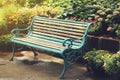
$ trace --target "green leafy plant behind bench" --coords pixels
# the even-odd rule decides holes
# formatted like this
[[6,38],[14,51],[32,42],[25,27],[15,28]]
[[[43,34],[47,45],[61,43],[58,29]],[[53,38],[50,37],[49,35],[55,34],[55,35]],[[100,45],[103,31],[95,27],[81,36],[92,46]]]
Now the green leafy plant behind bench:
[[[78,20],[82,21],[86,21],[86,20],[94,23],[93,27],[91,27],[89,32],[91,33],[89,34],[98,35],[105,35],[107,34],[112,36],[116,36],[116,32],[119,37],[118,31],[119,33],[119,30],[117,30],[117,26],[114,25],[119,24],[120,26],[120,22],[117,21],[118,20],[120,21],[119,18],[115,19],[115,17],[119,17],[120,13],[120,5],[119,0],[92,0],[93,1],[89,0],[69,0],[70,4],[66,7],[67,6],[62,6],[65,8],[63,12],[63,13],[60,18],[67,19],[77,20],[80,21]],[[95,25],[98,24],[99,24],[100,22],[100,25]]]
[[10,39],[11,38],[11,34],[8,34],[0,36],[0,50],[3,51],[7,51],[11,50],[11,46],[10,48],[11,44]]
[[0,25],[0,35],[2,35],[9,34],[12,29],[17,27],[22,28],[23,28],[27,27],[30,23],[32,17],[36,15],[47,17],[57,17],[58,14],[60,14],[58,13],[62,11],[62,8],[58,7],[52,8],[54,7],[41,6],[40,7],[29,9],[31,8],[22,8],[15,12],[9,12],[11,13],[7,12],[6,11],[6,15],[5,13],[4,16],[2,20],[1,19],[2,23]]

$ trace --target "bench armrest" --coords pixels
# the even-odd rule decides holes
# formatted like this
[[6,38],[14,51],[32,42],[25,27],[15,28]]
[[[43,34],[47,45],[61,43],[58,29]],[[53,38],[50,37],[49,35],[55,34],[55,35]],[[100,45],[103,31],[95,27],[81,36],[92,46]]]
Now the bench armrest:
[[63,43],[63,46],[68,46],[66,47],[71,48],[73,44],[74,41],[77,40],[81,40],[82,38],[77,39],[67,38],[69,39],[65,39]]
[[30,29],[30,27],[28,27],[23,29],[17,28],[16,28],[11,31],[11,35],[13,35],[15,37],[20,37],[21,30],[22,31],[26,31]]

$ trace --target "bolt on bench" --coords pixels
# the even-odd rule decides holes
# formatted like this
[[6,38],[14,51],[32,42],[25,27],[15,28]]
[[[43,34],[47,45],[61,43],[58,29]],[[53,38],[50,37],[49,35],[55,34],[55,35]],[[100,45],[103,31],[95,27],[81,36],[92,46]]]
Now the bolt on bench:
[[[63,78],[64,76],[64,74],[69,63],[74,63],[81,57],[85,54],[84,50],[85,42],[86,44],[88,30],[91,24],[92,23],[84,22],[80,22],[68,20],[64,20],[58,19],[48,18],[37,16],[35,16],[32,20],[32,21],[29,27],[24,29],[18,29],[20,28],[14,29],[11,32],[11,33],[13,36],[10,41],[13,43],[12,49],[12,55],[10,59],[10,61],[13,61],[13,59],[15,52],[15,45],[20,44],[26,46],[31,47],[32,50],[35,56],[37,55],[35,51],[34,52],[34,48],[41,49],[39,50],[44,50],[50,52],[54,52],[52,53],[59,54],[64,60],[64,64],[62,72],[60,76],[60,78]],[[28,31],[27,35],[20,37],[22,31],[26,31],[26,30]]]

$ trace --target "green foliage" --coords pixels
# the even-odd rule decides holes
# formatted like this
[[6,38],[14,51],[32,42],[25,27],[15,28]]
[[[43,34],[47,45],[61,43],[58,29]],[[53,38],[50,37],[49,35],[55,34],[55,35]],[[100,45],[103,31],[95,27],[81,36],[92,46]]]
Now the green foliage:
[[[103,35],[107,33],[108,34],[110,33],[111,36],[111,32],[114,36],[116,30],[118,29],[114,26],[113,26],[115,23],[116,25],[117,20],[119,20],[120,18],[119,18],[115,19],[116,16],[117,18],[120,14],[120,5],[119,0],[114,0],[116,1],[112,0],[68,0],[68,4],[69,3],[67,6],[63,6],[64,8],[64,10],[60,18],[65,19],[69,19],[81,21],[87,21],[95,23],[95,25],[92,29],[91,27],[89,32],[95,35],[98,35],[99,32],[99,35]],[[120,24],[120,22],[117,23],[118,24]],[[92,17],[91,18],[91,19],[88,18]],[[73,17],[75,18],[70,18]],[[100,27],[99,25],[100,22]],[[112,24],[113,24],[112,26],[111,24]],[[114,18],[114,21],[113,19]]]
[[27,7],[32,8],[38,6],[39,6],[48,0],[1,0],[0,3],[0,7],[3,7],[4,6],[13,4],[18,5],[21,7]]
[[0,0],[0,7],[5,7],[3,6],[14,4],[16,0]]
[[70,0],[47,0],[43,2],[43,5],[48,6],[54,7],[61,6],[65,6],[69,5]]
[[10,13],[6,15],[6,19],[7,23],[6,22],[7,28],[6,26],[7,31],[4,33],[1,34],[9,34],[10,32],[13,28],[18,28],[16,27],[20,28],[24,28],[29,26],[30,24],[31,19],[35,14],[32,12],[28,10],[30,9],[23,9],[21,10],[17,11],[19,12],[14,13]]
[[15,0],[15,3],[21,6],[21,7],[25,7],[32,8],[38,6],[39,6],[44,2],[47,0]]
[[108,73],[110,75],[119,75],[120,73],[120,54],[116,54],[118,53],[114,54],[111,56],[106,56],[105,60],[103,61],[105,62],[104,66],[103,66],[107,74]]
[[[114,11],[114,16],[110,19],[110,21],[112,24],[109,25],[112,26],[114,29],[114,31],[120,39],[120,12],[119,12],[119,14],[118,14],[118,11]],[[120,10],[119,10],[120,11]]]
[[84,58],[90,66],[91,66],[97,69],[98,67],[102,67],[104,63],[104,57],[110,55],[108,51],[102,50],[96,50],[88,52],[87,52],[84,57]]
[[0,36],[0,50],[4,51],[5,50],[10,50],[11,46],[10,48],[11,44],[10,41],[11,35],[9,34],[4,35]]
[[5,15],[5,19],[4,19],[6,22],[6,27],[2,26],[1,25],[1,30],[0,31],[1,35],[10,33],[10,31],[14,28],[20,27],[18,28],[24,28],[29,26],[32,18],[33,18],[33,16],[37,15],[47,17],[58,17],[56,16],[60,13],[57,13],[63,10],[59,7],[54,7],[56,8],[44,6],[40,6],[40,7],[29,9],[31,8],[22,8],[17,11],[13,13],[9,13]]
[[7,5],[1,8],[0,11],[0,35],[6,34],[7,30],[7,26],[8,28],[7,23],[7,19],[6,15],[15,13],[18,9],[18,7],[16,5],[12,4],[11,5]]
[[16,3],[20,5],[22,7],[24,7],[26,3],[26,0],[16,0]]
[[[0,13],[0,35],[2,35],[10,33],[10,31],[14,28],[18,27],[20,28],[27,27],[30,23],[31,18],[35,15],[38,15],[46,17],[54,17],[61,13],[60,10],[61,12],[61,8],[58,6],[57,6],[54,8],[50,6],[43,6],[37,7],[42,4],[45,5],[44,3],[50,0],[2,0],[0,4],[1,4]],[[58,1],[53,1],[56,2]],[[25,7],[27,8],[24,8]]]
[[100,32],[102,24],[100,22],[98,23],[99,22],[95,23],[94,22],[93,26],[91,26],[89,30],[89,34],[94,35],[100,35]]
[[31,8],[36,7],[34,6],[40,5],[41,2],[42,4],[43,0],[25,0],[25,6]]
[[13,13],[17,11],[18,9],[18,7],[16,5],[12,4],[11,5],[7,5],[1,8],[0,9],[0,21],[2,21],[6,14]]
[[32,8],[38,6],[44,6],[42,5],[52,7],[57,7],[66,2],[67,1],[69,0],[15,0],[17,4],[18,4],[23,7],[27,7]]
[[[95,73],[96,74],[100,74],[115,75],[119,75],[120,73],[120,54],[118,53],[113,54],[107,51],[103,50],[95,50],[87,52],[84,56],[84,58],[87,63],[90,68],[91,66],[91,68]],[[100,73],[101,72],[103,73]]]
[[120,26],[119,24],[117,31],[116,29],[116,33],[120,39]]
[[0,7],[2,7],[4,5],[5,1],[4,0],[0,0]]
[[[30,23],[33,16],[36,15],[47,17],[52,17],[65,19],[69,19],[81,21],[85,21],[92,22],[94,23],[92,27],[90,28],[89,32],[90,34],[99,35],[103,34],[108,29],[106,28],[111,27],[114,29],[113,32],[114,33],[116,33],[120,38],[120,21],[119,23],[120,15],[120,5],[119,0],[82,0],[1,0],[0,3],[0,36],[2,35],[9,34],[12,29],[17,27],[22,28],[29,26]],[[92,19],[89,19],[90,18]]]

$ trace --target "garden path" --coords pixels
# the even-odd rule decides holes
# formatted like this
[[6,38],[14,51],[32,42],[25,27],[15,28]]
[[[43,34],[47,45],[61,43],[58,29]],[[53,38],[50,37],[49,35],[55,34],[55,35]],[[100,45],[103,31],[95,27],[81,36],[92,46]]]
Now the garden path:
[[[20,53],[24,55],[24,56],[19,57],[15,57],[15,60],[13,62],[9,62],[9,60],[8,62],[9,56],[1,56],[0,61],[0,80],[60,80],[59,77],[59,75],[62,69],[63,60],[61,59],[50,56],[43,54],[38,54],[40,55],[36,58],[33,57],[33,53],[29,51],[25,51]],[[114,78],[107,78],[95,77],[92,73],[88,73],[85,67],[82,63],[79,63],[74,66],[70,67],[69,67],[65,75],[65,79],[60,79],[63,80],[118,80],[120,79]]]

